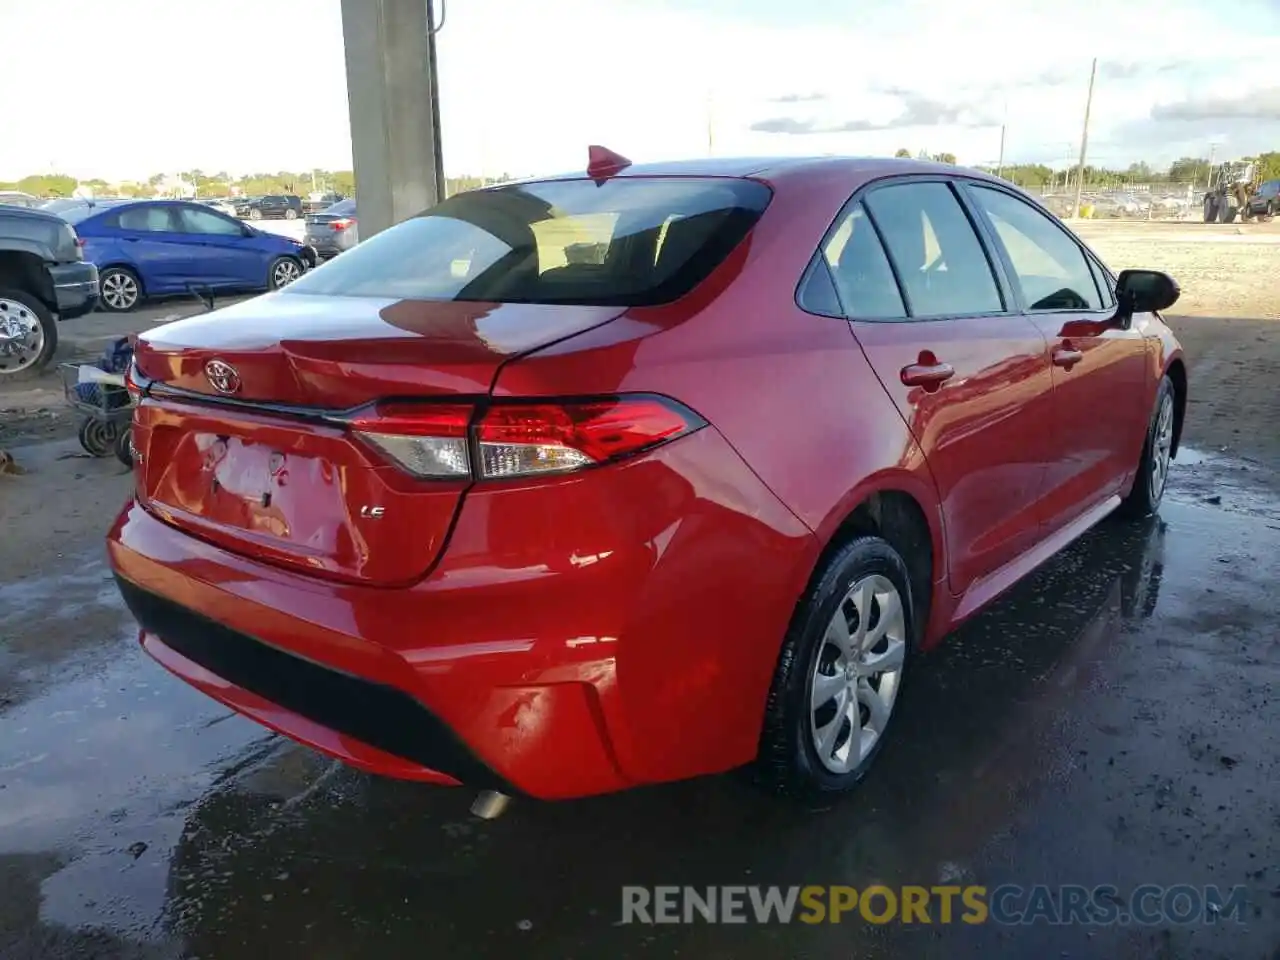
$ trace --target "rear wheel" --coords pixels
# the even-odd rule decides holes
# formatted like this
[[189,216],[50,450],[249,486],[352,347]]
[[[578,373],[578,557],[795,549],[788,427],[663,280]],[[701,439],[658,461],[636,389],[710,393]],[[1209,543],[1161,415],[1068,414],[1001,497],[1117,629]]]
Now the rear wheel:
[[254,208],[249,211],[249,219],[256,221],[262,219],[262,211],[256,208]]
[[1175,395],[1171,380],[1166,375],[1161,381],[1132,489],[1118,510],[1124,516],[1136,518],[1148,516],[1158,511],[1165,491],[1171,462],[1175,420]]
[[768,702],[758,761],[759,779],[780,792],[798,795],[847,791],[860,783],[884,745],[908,664],[913,631],[911,595],[906,564],[892,546],[881,538],[865,536],[844,545],[829,558],[797,612],[781,650]]
[[287,208],[284,215],[285,219],[292,220],[296,219],[297,215],[296,211],[291,208]]
[[45,367],[54,355],[58,340],[56,323],[50,309],[30,291],[0,287],[0,380],[12,377],[33,375]]
[[142,298],[142,291],[139,279],[131,270],[121,267],[109,267],[102,271],[99,278],[100,296],[100,304],[104,310],[111,312],[127,312],[133,310]]

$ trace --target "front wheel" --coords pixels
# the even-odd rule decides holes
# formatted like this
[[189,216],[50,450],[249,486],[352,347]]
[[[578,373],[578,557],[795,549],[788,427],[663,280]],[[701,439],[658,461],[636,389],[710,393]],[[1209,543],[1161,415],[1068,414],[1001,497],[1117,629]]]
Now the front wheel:
[[254,208],[249,211],[249,219],[252,220],[257,221],[262,219],[262,212],[258,209]]
[[287,208],[284,214],[284,218],[287,220],[294,220],[297,216],[297,212],[291,208]]
[[759,778],[778,792],[796,795],[841,792],[852,789],[863,779],[885,742],[909,661],[914,625],[909,575],[904,561],[887,541],[866,535],[844,545],[829,558],[796,613],[783,644],[767,703],[758,761]]
[[37,373],[49,363],[57,347],[58,333],[55,321],[48,307],[33,294],[25,290],[0,287],[0,382],[9,377],[28,376]]
[[1119,511],[1123,516],[1134,518],[1146,517],[1157,512],[1166,489],[1172,457],[1175,417],[1175,396],[1171,380],[1166,376],[1161,380],[1143,448],[1131,491],[1121,504]]
[[274,290],[282,288],[300,277],[302,273],[301,263],[293,257],[284,256],[276,259],[271,266],[269,277],[269,283],[270,289]]

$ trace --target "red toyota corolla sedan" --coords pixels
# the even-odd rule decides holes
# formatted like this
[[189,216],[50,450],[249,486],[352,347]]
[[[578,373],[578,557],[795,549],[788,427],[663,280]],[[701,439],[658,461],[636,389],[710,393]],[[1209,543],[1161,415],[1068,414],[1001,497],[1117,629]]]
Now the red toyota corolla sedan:
[[276,293],[152,330],[140,338],[130,385],[135,397],[136,492],[109,534],[110,559],[147,651],[173,673],[247,717],[376,774],[550,799],[586,795],[757,764],[765,779],[788,791],[841,791],[860,781],[885,741],[915,655],[1117,508],[1143,515],[1159,507],[1187,403],[1187,377],[1179,346],[1157,313],[1177,300],[1177,284],[1156,271],[1111,272],[1062,223],[1009,183],[953,166],[884,159],[717,160],[642,167],[600,150],[586,173],[466,192],[383,232]]

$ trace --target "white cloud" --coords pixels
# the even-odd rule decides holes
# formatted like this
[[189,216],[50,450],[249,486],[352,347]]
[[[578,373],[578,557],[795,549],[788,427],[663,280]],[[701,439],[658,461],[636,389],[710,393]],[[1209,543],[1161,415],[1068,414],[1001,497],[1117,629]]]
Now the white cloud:
[[[1151,118],[1153,105],[1176,117],[1181,102],[1244,97],[1275,82],[1265,75],[1280,22],[1265,0],[1244,0],[1230,19],[1197,0],[1139,0],[1117,7],[1080,3],[1078,11],[1034,1],[875,0],[857,5],[816,0],[787,21],[776,2],[700,0],[447,0],[447,20],[439,38],[445,163],[449,173],[536,173],[581,167],[588,143],[603,143],[639,161],[706,155],[709,131],[716,154],[885,153],[900,147],[952,152],[970,164],[996,158],[1000,120],[1008,116],[1007,158],[1070,160],[1077,147],[1091,56],[1102,58],[1091,135],[1099,162],[1167,159],[1170,152],[1208,152],[1185,123]],[[81,176],[136,177],[182,168],[243,172],[350,166],[339,0],[220,0],[215,7],[160,0],[49,0],[39,3],[0,2],[0,36],[24,38],[7,50],[4,77],[40,77],[39,97],[6,92],[6,145],[0,156],[0,180],[55,168]],[[1223,117],[1214,134],[1238,152],[1265,148],[1274,127]],[[804,136],[750,129],[768,120]],[[1212,35],[1215,53],[1204,55],[1202,37]]]

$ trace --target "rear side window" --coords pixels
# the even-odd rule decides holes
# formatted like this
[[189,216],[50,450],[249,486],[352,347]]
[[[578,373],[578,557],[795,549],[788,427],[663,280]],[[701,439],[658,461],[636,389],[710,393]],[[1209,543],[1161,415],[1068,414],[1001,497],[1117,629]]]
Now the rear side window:
[[117,215],[115,225],[121,229],[146,232],[169,232],[177,229],[173,222],[170,208],[158,206],[128,208]]
[[880,241],[861,204],[855,204],[824,243],[822,252],[845,312],[851,319],[903,319],[907,315],[895,277]]
[[695,288],[744,238],[771,200],[771,191],[759,182],[725,178],[616,178],[600,184],[590,180],[544,181],[462,193],[365,241],[338,258],[289,285],[287,292],[406,299],[642,306],[669,302]]
[[871,191],[864,202],[880,230],[906,293],[913,317],[958,316],[1003,312],[1004,306],[990,265],[976,233],[951,189],[942,182],[896,184]]

